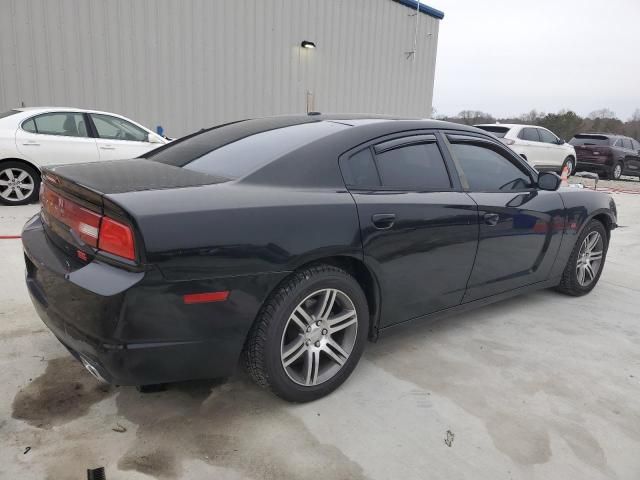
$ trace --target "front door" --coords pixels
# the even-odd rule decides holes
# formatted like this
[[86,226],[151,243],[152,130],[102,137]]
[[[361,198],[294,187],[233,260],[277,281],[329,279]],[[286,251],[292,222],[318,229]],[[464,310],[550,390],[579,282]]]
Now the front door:
[[99,157],[95,139],[90,137],[88,132],[85,114],[73,112],[52,112],[38,115],[23,122],[16,132],[15,140],[18,151],[28,159],[39,166],[97,161]]
[[479,241],[477,254],[464,299],[465,302],[497,294],[516,288],[546,280],[548,277],[561,241],[564,223],[564,207],[559,193],[535,189],[535,173],[526,167],[518,157],[496,143],[468,136],[448,135],[452,153],[468,184],[468,193],[478,206],[479,220]]
[[459,304],[464,294],[476,251],[478,231],[477,208],[474,201],[460,189],[460,185],[452,165],[444,160],[440,147],[434,135],[422,134],[396,138],[369,146],[341,159],[341,165],[346,182],[357,204],[365,262],[376,274],[381,283],[381,326],[386,326]]

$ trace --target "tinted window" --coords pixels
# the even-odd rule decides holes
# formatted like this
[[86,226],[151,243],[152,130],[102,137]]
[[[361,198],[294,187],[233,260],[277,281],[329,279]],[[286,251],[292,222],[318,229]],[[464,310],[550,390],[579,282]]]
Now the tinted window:
[[478,126],[476,127],[491,133],[495,136],[499,138],[503,138],[507,133],[510,129],[507,127],[493,126]]
[[54,113],[43,114],[35,117],[23,123],[23,129],[35,133],[51,135],[81,137],[88,137],[87,130],[83,114],[77,113],[58,112]]
[[635,140],[632,140],[632,149],[638,151],[636,150],[640,150],[640,143]]
[[519,138],[529,141],[533,141],[537,142],[541,140],[540,139],[538,133],[538,129],[534,128],[523,128],[519,135]]
[[[184,168],[233,179],[243,176],[264,165],[300,147],[326,136],[349,127],[343,124],[331,122],[315,122],[296,125],[265,131],[244,137],[222,146],[201,156],[186,164]],[[171,149],[164,151],[169,154]]]
[[33,133],[37,133],[34,120],[33,119],[29,119],[22,124],[22,129],[29,132]]
[[3,118],[13,115],[19,112],[16,110],[10,110],[2,113],[0,113],[0,119]]
[[601,135],[594,135],[580,134],[574,136],[569,143],[574,146],[587,145],[610,145],[610,140],[608,137]]
[[557,137],[551,133],[546,130],[542,129],[537,129],[540,137],[541,141],[547,143],[557,143]]
[[623,144],[624,148],[628,149],[632,149],[632,145],[630,139],[625,139],[627,138],[623,139]]
[[99,138],[113,140],[124,140],[145,142],[148,141],[148,132],[133,124],[120,118],[107,115],[97,114],[91,114],[92,119],[95,126]]
[[347,185],[362,186],[380,186],[380,182],[371,150],[367,148],[349,157],[346,161],[342,163],[342,171]]
[[617,147],[623,147],[623,144],[622,139],[618,138],[614,143],[614,146]]
[[531,187],[531,178],[517,167],[507,158],[491,149],[478,145],[462,143],[453,143],[452,150],[464,172],[471,190],[476,191],[518,190]]
[[435,142],[400,147],[378,154],[376,159],[383,186],[394,187],[405,189],[451,189],[451,183],[440,150]]

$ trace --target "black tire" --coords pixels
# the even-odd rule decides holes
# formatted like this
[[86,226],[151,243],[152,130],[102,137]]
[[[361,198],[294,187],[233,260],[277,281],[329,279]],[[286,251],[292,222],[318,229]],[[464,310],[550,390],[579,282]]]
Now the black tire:
[[[605,264],[608,247],[608,242],[607,231],[604,225],[598,220],[591,220],[577,239],[570,257],[567,263],[560,283],[556,288],[559,292],[573,296],[581,296],[590,292],[597,284]],[[602,252],[602,259],[595,277],[588,286],[582,286],[578,280],[577,265],[579,253],[584,240],[591,233],[596,231],[600,234],[603,243]]]
[[[19,184],[24,185],[30,184],[31,190],[27,193],[22,189],[17,190],[17,188],[11,189],[4,185],[0,185],[0,204],[9,205],[22,205],[34,202],[38,199],[40,184],[40,174],[36,169],[25,163],[11,160],[9,161],[0,162],[0,182],[5,182],[10,181],[9,174],[16,179],[16,172],[24,172],[28,176]],[[24,198],[19,198],[19,195],[24,195]]]
[[[612,180],[620,180],[622,173],[624,169],[624,165],[622,161],[619,161],[614,165],[609,173],[609,178]],[[617,174],[617,169],[618,165],[620,167],[619,172],[621,173]]]
[[[343,383],[351,373],[361,357],[367,337],[369,325],[369,314],[367,300],[358,282],[344,270],[334,266],[321,264],[303,269],[294,273],[280,286],[270,296],[263,306],[248,336],[244,353],[246,369],[257,384],[268,389],[285,400],[293,402],[308,402],[327,395]],[[286,371],[281,359],[283,336],[290,317],[295,309],[310,295],[323,288],[337,289],[346,294],[353,304],[357,316],[355,340],[350,354],[344,363],[334,375],[322,383],[311,386],[301,385],[292,380]]]
[[570,178],[576,169],[575,161],[572,156],[567,156],[569,157],[566,157],[561,168],[560,173],[561,175],[564,170],[564,168],[568,166],[569,163],[571,163],[571,167],[569,170],[568,175]]

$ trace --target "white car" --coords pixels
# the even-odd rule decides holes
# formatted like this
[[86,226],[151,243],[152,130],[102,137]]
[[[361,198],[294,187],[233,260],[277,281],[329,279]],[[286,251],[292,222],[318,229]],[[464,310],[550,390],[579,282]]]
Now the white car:
[[135,122],[124,117],[112,113],[71,108],[48,107],[19,108],[0,114],[0,204],[17,205],[29,203],[37,199],[40,181],[40,167],[48,165],[122,159],[137,157],[170,141]]
[[496,136],[513,150],[527,160],[528,163],[538,170],[549,170],[561,173],[566,165],[570,176],[576,169],[576,155],[574,147],[545,128],[533,125],[507,124],[483,124],[476,127],[489,132]]

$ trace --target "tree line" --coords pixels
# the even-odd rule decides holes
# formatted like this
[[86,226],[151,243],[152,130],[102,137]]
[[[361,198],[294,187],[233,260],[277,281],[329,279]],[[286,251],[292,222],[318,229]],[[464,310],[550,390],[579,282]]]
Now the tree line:
[[614,112],[605,108],[591,112],[588,116],[583,118],[570,110],[561,110],[556,113],[545,113],[534,110],[514,118],[497,118],[486,112],[470,110],[461,111],[457,116],[451,116],[435,115],[434,118],[469,125],[488,123],[515,123],[535,125],[545,127],[567,141],[578,133],[599,132],[625,135],[640,140],[640,108],[636,110],[630,119],[624,122],[617,117]]

